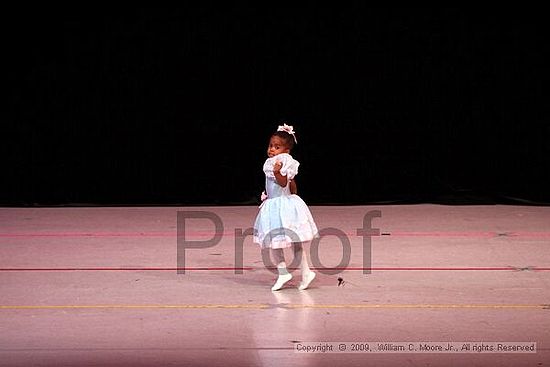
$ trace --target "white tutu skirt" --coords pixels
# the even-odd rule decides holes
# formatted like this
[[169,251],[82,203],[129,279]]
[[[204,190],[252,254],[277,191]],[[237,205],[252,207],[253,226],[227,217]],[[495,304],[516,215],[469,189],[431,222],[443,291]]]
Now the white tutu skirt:
[[297,195],[282,195],[282,196],[266,199],[260,207],[260,210],[255,220],[253,241],[258,244],[263,248],[286,248],[291,246],[293,242],[304,242],[309,241],[318,236],[318,230],[309,209],[303,200]]

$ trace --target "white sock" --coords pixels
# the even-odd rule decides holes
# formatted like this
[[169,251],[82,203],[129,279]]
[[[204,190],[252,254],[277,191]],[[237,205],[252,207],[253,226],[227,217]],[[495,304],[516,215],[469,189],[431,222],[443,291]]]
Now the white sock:
[[288,272],[285,262],[280,262],[277,266],[278,271],[279,275],[276,282],[272,287],[272,291],[276,291],[281,289],[285,283],[292,279],[292,275]]

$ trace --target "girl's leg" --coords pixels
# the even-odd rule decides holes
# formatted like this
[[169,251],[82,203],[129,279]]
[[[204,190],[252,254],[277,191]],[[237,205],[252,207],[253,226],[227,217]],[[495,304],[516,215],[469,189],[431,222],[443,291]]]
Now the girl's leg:
[[283,249],[272,249],[272,254],[276,264],[277,264],[277,269],[279,274],[278,278],[276,282],[273,286],[271,291],[276,291],[281,289],[285,283],[289,281],[293,276],[288,272],[285,261]]
[[294,256],[300,260],[300,268],[302,276],[302,281],[298,287],[300,290],[304,290],[308,288],[310,283],[314,279],[316,275],[309,267],[306,251],[302,243],[293,243]]
[[301,242],[295,242],[297,243],[293,243],[293,247],[294,257],[299,260],[300,264],[300,268],[302,275],[303,276],[311,271],[307,260],[307,256],[305,252],[305,250]]

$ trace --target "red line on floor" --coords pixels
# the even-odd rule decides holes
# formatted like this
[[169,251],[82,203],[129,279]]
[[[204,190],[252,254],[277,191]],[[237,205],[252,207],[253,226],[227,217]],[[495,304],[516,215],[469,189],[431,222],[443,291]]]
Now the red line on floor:
[[[68,267],[66,268],[0,268],[0,272],[23,272],[44,271],[48,272],[63,271],[179,271],[231,271],[242,270],[251,271],[259,268],[249,267],[244,267],[240,268],[232,267],[176,267],[172,268],[168,267],[154,267],[132,268],[102,267],[92,267],[88,268],[76,267]],[[334,267],[321,269],[317,268],[311,268],[314,270],[323,270],[328,271],[335,270],[358,271],[366,270],[379,271],[527,271],[550,271],[550,267],[531,267],[527,268],[505,267],[374,267],[370,268],[364,267]],[[264,269],[277,269],[274,267],[267,267]],[[288,268],[291,270],[296,270],[299,268]]]
[[[378,236],[389,237],[455,237],[478,238],[507,237],[525,237],[550,238],[550,232],[472,232],[418,231],[397,231],[393,232],[380,230],[381,234]],[[25,238],[32,237],[176,237],[178,234],[174,231],[149,231],[139,232],[134,232],[14,232],[0,233],[0,237],[9,238],[14,238],[21,237]],[[187,231],[185,237],[191,239],[210,239],[214,237],[215,233],[211,231]],[[222,233],[222,237],[231,237],[236,236],[234,232],[226,231]],[[348,231],[343,233],[349,236],[358,236],[356,231]]]

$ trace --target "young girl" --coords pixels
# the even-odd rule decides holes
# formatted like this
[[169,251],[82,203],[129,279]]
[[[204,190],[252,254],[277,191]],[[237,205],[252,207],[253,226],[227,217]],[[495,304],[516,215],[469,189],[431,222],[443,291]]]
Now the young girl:
[[284,124],[271,136],[267,152],[268,158],[263,165],[263,169],[266,176],[266,189],[262,196],[262,203],[254,224],[254,242],[258,244],[263,248],[269,248],[276,262],[279,275],[271,290],[275,291],[280,290],[293,276],[287,271],[283,250],[292,246],[295,258],[299,260],[302,280],[298,288],[302,290],[306,290],[316,275],[309,267],[303,243],[311,240],[318,235],[318,230],[309,209],[302,199],[296,193],[296,186],[294,182],[294,178],[298,172],[299,162],[293,159],[290,152],[297,141],[292,127]]

